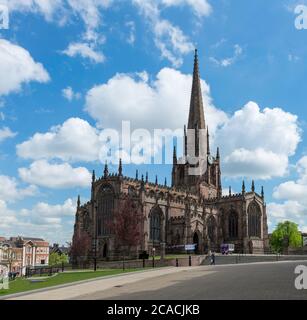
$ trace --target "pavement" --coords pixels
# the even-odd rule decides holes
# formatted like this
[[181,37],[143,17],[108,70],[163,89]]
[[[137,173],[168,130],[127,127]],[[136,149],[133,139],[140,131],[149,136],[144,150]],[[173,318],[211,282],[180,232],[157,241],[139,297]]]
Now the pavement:
[[72,299],[79,300],[211,300],[215,299],[246,300],[252,299],[261,300],[273,300],[278,299],[285,300],[292,299],[307,300],[307,290],[297,290],[294,285],[297,275],[293,272],[297,265],[307,265],[306,260],[300,261],[267,262],[243,264],[176,268],[163,268],[151,271],[129,274],[72,285],[62,288],[52,289],[42,292],[30,293],[11,299],[34,300],[58,300]]

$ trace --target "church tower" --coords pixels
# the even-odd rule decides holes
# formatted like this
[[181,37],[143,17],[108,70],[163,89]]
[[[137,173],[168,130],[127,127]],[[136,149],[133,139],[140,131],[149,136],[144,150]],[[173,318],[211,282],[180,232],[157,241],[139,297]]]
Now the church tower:
[[188,121],[188,125],[184,127],[184,154],[182,158],[178,158],[176,152],[176,148],[174,148],[172,178],[172,187],[187,189],[188,192],[199,194],[205,198],[221,197],[221,185],[220,160],[219,149],[215,158],[211,155],[210,148],[210,142],[209,129],[206,125],[203,103],[199,67],[198,54],[197,49],[195,51],[192,88]]

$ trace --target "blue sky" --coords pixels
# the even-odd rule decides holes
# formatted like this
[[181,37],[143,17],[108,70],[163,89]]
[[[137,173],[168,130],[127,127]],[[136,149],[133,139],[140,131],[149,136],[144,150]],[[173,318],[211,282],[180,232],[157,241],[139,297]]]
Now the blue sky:
[[[49,240],[63,243],[71,239],[76,199],[79,193],[83,201],[88,201],[90,192],[89,179],[91,170],[95,169],[98,176],[102,174],[103,166],[99,160],[99,135],[104,128],[119,128],[121,120],[130,120],[132,128],[182,128],[187,119],[193,60],[193,49],[198,46],[206,117],[212,137],[212,149],[220,145],[223,165],[223,187],[233,186],[234,191],[240,192],[243,177],[249,186],[253,177],[259,191],[262,184],[265,188],[270,231],[280,221],[287,219],[297,222],[302,230],[307,230],[307,203],[304,198],[307,191],[306,106],[306,88],[307,30],[296,30],[294,23],[295,19],[294,8],[305,1],[283,0],[259,1],[196,0],[123,1],[117,0],[19,0],[0,0],[0,4],[8,5],[10,18],[9,29],[0,29],[0,218],[0,234],[6,236],[19,234],[45,237]],[[152,181],[157,173],[162,184],[166,176],[170,183],[170,165],[125,165],[124,175],[134,176],[137,167],[141,173],[149,172]]]

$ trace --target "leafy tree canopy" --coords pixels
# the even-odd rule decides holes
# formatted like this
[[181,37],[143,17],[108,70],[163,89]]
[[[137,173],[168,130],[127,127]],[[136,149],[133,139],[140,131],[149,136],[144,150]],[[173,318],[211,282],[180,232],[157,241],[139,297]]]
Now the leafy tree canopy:
[[275,230],[272,234],[271,241],[271,245],[274,251],[278,252],[282,252],[283,249],[288,246],[295,248],[297,247],[301,247],[302,243],[301,233],[300,233],[298,229],[298,225],[293,222],[289,221],[285,221],[278,224]]

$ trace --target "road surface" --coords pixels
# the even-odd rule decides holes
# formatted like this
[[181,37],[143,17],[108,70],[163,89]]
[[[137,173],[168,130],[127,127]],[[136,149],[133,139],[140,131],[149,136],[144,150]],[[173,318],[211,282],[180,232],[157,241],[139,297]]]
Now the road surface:
[[181,272],[172,273],[131,283],[116,286],[107,290],[103,290],[77,297],[77,299],[96,299],[137,300],[141,299],[150,300],[189,300],[234,299],[238,300],[257,299],[307,299],[307,290],[297,290],[294,285],[295,279],[297,276],[294,272],[295,267],[302,264],[307,265],[307,262],[279,262],[216,266],[205,266],[198,268],[185,269]]

